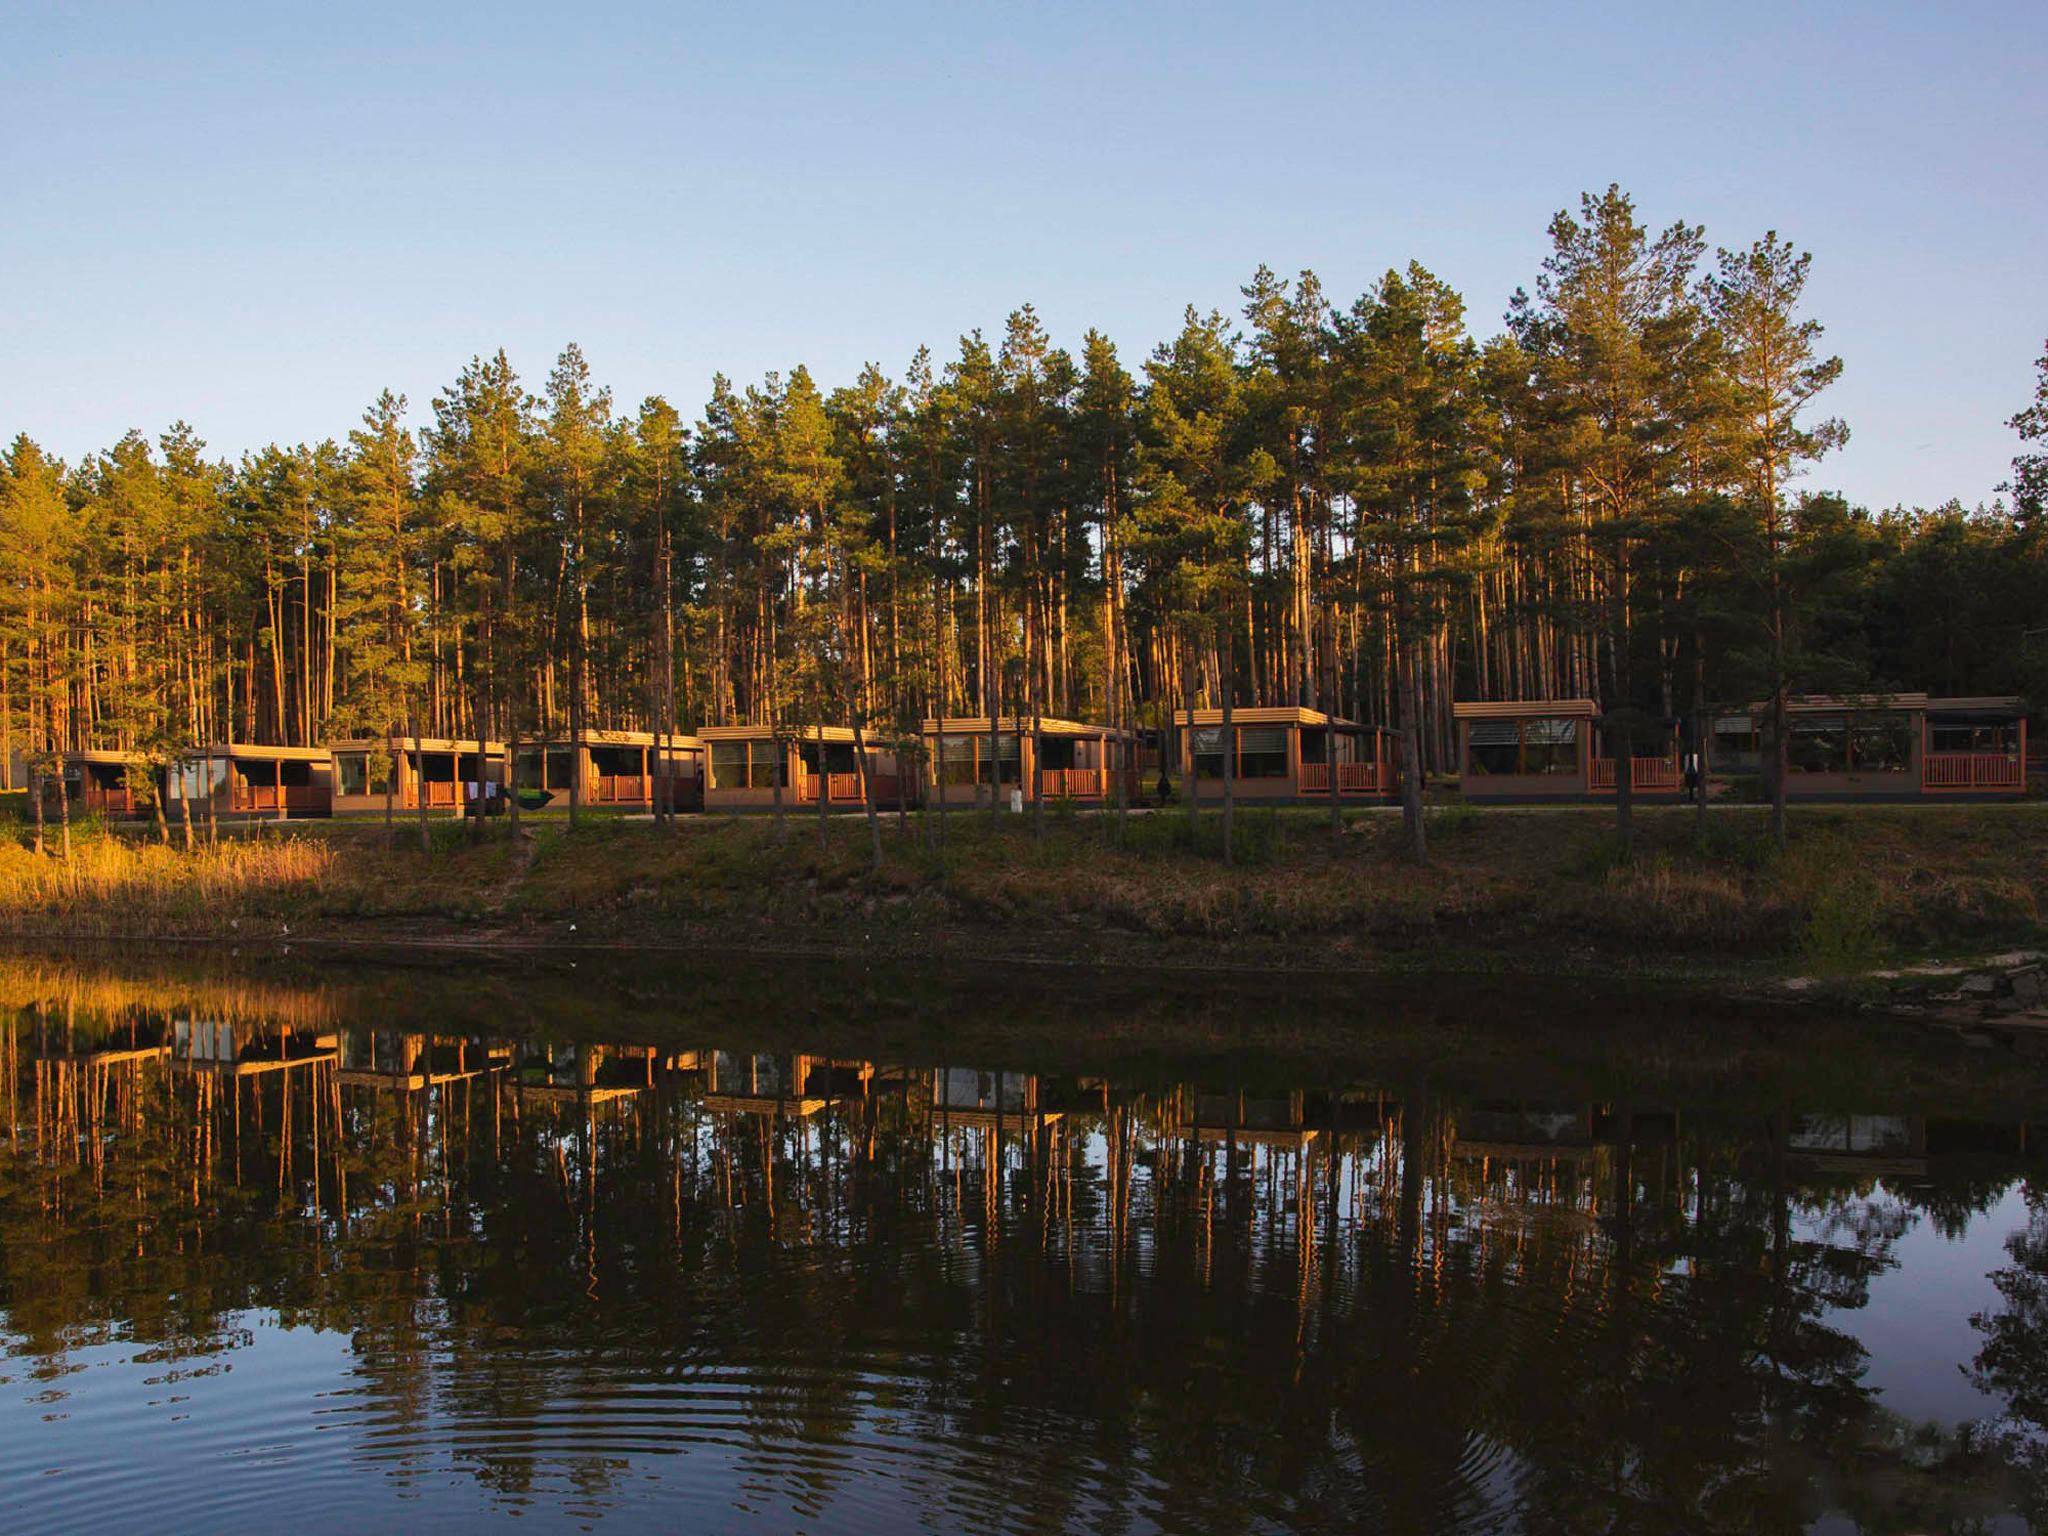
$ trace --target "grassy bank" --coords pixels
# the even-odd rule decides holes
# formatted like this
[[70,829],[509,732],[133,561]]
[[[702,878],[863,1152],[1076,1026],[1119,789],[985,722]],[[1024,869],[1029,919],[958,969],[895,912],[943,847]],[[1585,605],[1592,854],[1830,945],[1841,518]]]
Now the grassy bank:
[[1191,835],[1184,813],[1130,818],[1049,813],[1039,837],[1030,818],[953,812],[938,837],[885,820],[883,868],[874,871],[864,822],[836,818],[821,837],[813,819],[792,814],[781,837],[771,819],[694,819],[672,834],[641,821],[535,822],[516,844],[499,825],[477,846],[460,824],[439,823],[424,855],[410,826],[389,843],[380,823],[305,823],[187,853],[78,828],[70,860],[33,856],[18,833],[0,839],[0,927],[16,934],[462,938],[469,941],[724,945],[1130,962],[1584,969],[1605,971],[1814,969],[1845,972],[1898,959],[2041,942],[2048,908],[2048,806],[1802,808],[1782,854],[1768,839],[1761,811],[1716,808],[1702,827],[1686,809],[1640,811],[1635,856],[1622,859],[1607,812],[1452,808],[1431,812],[1432,861],[1418,869],[1403,860],[1398,817],[1357,813],[1335,839],[1320,812],[1241,812],[1238,866],[1221,865],[1213,814]]

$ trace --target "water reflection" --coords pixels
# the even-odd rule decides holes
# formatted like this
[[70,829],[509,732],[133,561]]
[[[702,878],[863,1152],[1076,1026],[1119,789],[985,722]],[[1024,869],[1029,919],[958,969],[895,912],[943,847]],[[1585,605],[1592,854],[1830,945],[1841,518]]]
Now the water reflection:
[[[1695,1100],[1617,1073],[1577,1098],[1509,1054],[1459,1074],[1368,1049],[1291,1080],[1252,1050],[1185,1061],[1155,1051],[1123,1069],[953,1059],[942,1049],[881,1059],[726,1030],[693,1039],[659,1008],[636,1039],[599,1038],[567,1028],[446,1030],[434,1001],[388,991],[369,1014],[338,989],[246,983],[134,987],[58,972],[13,985],[0,1052],[9,1110],[0,1186],[0,1498],[49,1528],[259,1524],[280,1497],[312,1528],[360,1529],[402,1497],[415,1515],[458,1521],[493,1509],[613,1528],[1549,1531],[1939,1529],[2041,1510],[2040,1437],[2048,1408],[2048,1208],[2024,1120],[2001,1105],[1972,1115],[1970,1082],[1918,1100],[1883,1063],[1843,1081],[1783,1070]],[[2018,1209],[2009,1260],[1980,1296],[1930,1301],[1976,1314],[1978,1420],[1918,1425],[1887,1412],[1854,1322],[1922,1223],[1951,1236]]]

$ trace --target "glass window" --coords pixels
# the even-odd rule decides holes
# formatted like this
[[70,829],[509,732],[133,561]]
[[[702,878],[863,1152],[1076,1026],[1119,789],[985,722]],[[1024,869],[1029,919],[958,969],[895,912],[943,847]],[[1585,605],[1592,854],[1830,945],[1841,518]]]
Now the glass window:
[[540,790],[546,787],[544,782],[545,762],[541,748],[521,748],[517,754],[515,766],[515,785],[520,789]]
[[1930,746],[1932,751],[1940,753],[1962,753],[1969,752],[2011,754],[2017,750],[2017,726],[2011,721],[1978,722],[1932,720],[1929,726]]
[[1901,714],[1857,716],[1851,729],[1851,748],[1855,770],[1859,772],[1904,772],[1909,768],[1911,753],[1911,732],[1907,717]]
[[1284,778],[1287,774],[1287,733],[1283,728],[1253,727],[1239,729],[1239,755],[1237,769],[1239,776],[1246,779]]
[[1795,773],[1842,773],[1848,771],[1849,738],[1846,721],[1840,716],[1807,716],[1794,719],[1791,724],[1788,746],[1789,769]]
[[1220,727],[1194,729],[1191,733],[1196,778],[1221,779],[1223,775],[1223,735]]
[[338,753],[335,759],[337,792],[343,796],[386,795],[390,784],[392,759],[388,753],[379,750],[353,753]]
[[748,744],[744,741],[715,741],[710,744],[711,787],[720,790],[736,790],[748,787]]
[[1711,751],[1711,767],[1718,771],[1733,772],[1754,772],[1760,768],[1762,761],[1761,733],[1757,721],[1746,715],[1721,716],[1714,722]]
[[941,750],[941,778],[947,786],[967,786],[976,782],[977,738],[949,736],[942,739]]
[[1466,771],[1476,776],[1511,775],[1518,773],[1520,740],[1519,721],[1482,719],[1470,722]]
[[1576,774],[1579,767],[1578,740],[1579,721],[1567,718],[1536,718],[1522,722],[1522,773],[1534,775]]
[[[995,741],[995,757],[999,783],[1018,783],[1021,777],[1020,740],[1012,733],[999,733]],[[984,737],[977,740],[980,753],[978,767],[978,782],[988,783],[990,778],[989,741]]]
[[749,750],[748,786],[758,790],[771,790],[777,787],[788,788],[787,754],[781,745],[771,740],[761,740],[746,743]]

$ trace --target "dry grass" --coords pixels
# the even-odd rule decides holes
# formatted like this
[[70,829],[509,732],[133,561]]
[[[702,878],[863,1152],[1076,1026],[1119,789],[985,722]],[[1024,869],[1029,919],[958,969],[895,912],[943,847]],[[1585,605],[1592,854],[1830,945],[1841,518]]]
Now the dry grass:
[[185,851],[85,835],[68,862],[0,842],[0,927],[20,932],[196,934],[366,931],[402,926],[555,936],[663,943],[698,937],[914,948],[951,936],[995,948],[1223,956],[1234,949],[1345,964],[1452,950],[1668,958],[1797,959],[1848,966],[1929,947],[2040,941],[2048,899],[2048,807],[1915,807],[1798,812],[1789,851],[1769,844],[1760,812],[1716,810],[1704,833],[1688,811],[1641,812],[1635,857],[1621,859],[1604,815],[1492,810],[1436,818],[1428,866],[1406,864],[1396,817],[1357,817],[1333,840],[1321,815],[1255,812],[1243,818],[1242,862],[1226,868],[1215,855],[1216,817],[1191,835],[1184,817],[1048,817],[1042,840],[1028,819],[953,813],[935,844],[914,822],[907,837],[886,821],[884,869],[872,869],[864,824],[840,818],[822,838],[809,818],[696,821],[672,836],[645,823],[539,824],[516,846],[498,828],[478,847],[455,824],[438,825],[431,853],[368,824],[308,824],[288,834]]

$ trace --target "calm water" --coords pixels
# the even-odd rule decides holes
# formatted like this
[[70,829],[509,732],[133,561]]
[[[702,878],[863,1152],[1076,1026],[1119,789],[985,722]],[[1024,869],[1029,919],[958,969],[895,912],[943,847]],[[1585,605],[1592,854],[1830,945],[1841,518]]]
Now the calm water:
[[8,1096],[0,1163],[0,1505],[7,1531],[468,1530],[499,1522],[593,1531],[2023,1531],[2048,1508],[2048,1167],[2029,1149],[2042,1064],[2005,1049],[1966,1050],[1873,1025],[1540,994],[1547,988],[1411,988],[1409,997],[1131,978],[1100,988],[1020,975],[955,979],[786,965],[750,970],[188,967],[0,956],[0,1064]]

